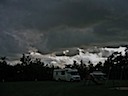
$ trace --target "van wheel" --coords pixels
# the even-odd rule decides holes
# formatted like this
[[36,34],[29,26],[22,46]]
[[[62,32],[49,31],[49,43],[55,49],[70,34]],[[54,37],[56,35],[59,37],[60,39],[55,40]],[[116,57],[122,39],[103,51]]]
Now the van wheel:
[[60,77],[58,80],[59,81],[61,81]]
[[73,82],[73,79],[70,79],[71,82]]
[[56,81],[61,81],[61,79],[60,78],[56,78]]

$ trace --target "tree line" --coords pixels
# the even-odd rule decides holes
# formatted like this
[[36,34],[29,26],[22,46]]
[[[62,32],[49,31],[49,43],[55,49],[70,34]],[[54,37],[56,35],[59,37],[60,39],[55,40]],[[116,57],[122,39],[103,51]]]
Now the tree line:
[[1,58],[0,65],[0,81],[4,82],[5,81],[35,81],[39,80],[37,81],[44,80],[51,80],[52,78],[53,71],[54,67],[53,66],[49,67],[50,66],[44,65],[44,63],[39,59],[35,59],[33,62],[32,60],[29,56],[25,56],[23,53],[23,55],[20,59],[21,63],[22,62],[21,64],[17,64],[13,66],[8,64],[7,63],[5,58]]
[[[23,56],[20,58],[21,64],[11,65],[7,64],[6,59],[6,57],[1,57],[0,64],[0,82],[11,81],[37,81],[48,80],[52,80],[53,72],[54,69],[59,67],[50,66],[46,65],[39,59],[32,60],[29,56],[25,56],[23,53]],[[73,68],[78,69],[78,71],[80,75],[82,80],[85,79],[88,74],[96,70],[101,71],[105,73],[108,79],[116,79],[121,80],[128,79],[128,54],[127,49],[124,55],[120,54],[122,53],[115,52],[107,58],[107,60],[103,63],[100,62],[96,65],[94,66],[89,60],[89,66],[87,66],[81,59],[81,63],[79,65],[75,60],[74,63],[72,65],[68,64],[69,65],[65,65],[65,68]]]

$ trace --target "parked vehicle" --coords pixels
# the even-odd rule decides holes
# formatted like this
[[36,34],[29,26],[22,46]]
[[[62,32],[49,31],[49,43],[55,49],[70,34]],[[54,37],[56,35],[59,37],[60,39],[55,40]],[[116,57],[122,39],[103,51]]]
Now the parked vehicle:
[[97,79],[98,80],[106,80],[106,76],[105,78],[106,74],[101,72],[102,71],[95,71],[89,74],[92,76],[92,77]]
[[92,81],[98,85],[99,85],[105,82],[106,80],[106,76],[105,78],[106,74],[101,72],[102,71],[95,71],[91,73],[90,72],[91,79]]
[[71,81],[80,81],[80,76],[77,69],[74,69],[66,68],[64,69],[55,69],[53,73],[53,79],[59,81],[57,80]]

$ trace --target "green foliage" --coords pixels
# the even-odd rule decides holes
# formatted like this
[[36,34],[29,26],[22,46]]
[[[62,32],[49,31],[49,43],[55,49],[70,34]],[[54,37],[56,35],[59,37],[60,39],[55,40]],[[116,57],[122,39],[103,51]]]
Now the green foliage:
[[13,66],[6,64],[8,63],[4,60],[3,59],[0,63],[0,81],[4,82],[5,81],[30,81],[45,80],[52,80],[53,68],[54,67],[51,67],[45,66],[43,62],[42,63],[40,59],[37,59],[33,61],[32,60],[29,56],[25,56],[23,53],[23,55],[20,60],[21,60],[22,64],[18,64]]
[[104,70],[103,71],[109,75],[107,76],[111,79],[122,79],[120,80],[124,79],[128,79],[128,53],[126,49],[125,55],[123,55],[120,53],[116,52],[114,53],[110,56],[108,58],[105,62],[103,68],[104,66]]

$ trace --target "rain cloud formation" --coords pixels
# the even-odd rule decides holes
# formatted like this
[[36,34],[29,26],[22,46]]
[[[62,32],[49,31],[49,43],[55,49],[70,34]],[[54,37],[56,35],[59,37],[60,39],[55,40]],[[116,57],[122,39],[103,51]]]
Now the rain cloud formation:
[[26,52],[32,48],[34,48],[38,49],[43,52],[48,52],[62,48],[74,47],[84,45],[84,46],[94,44],[113,43],[111,44],[118,43],[128,43],[128,37],[127,39],[128,33],[128,1],[126,0],[0,0],[0,54],[3,55],[11,55]]

